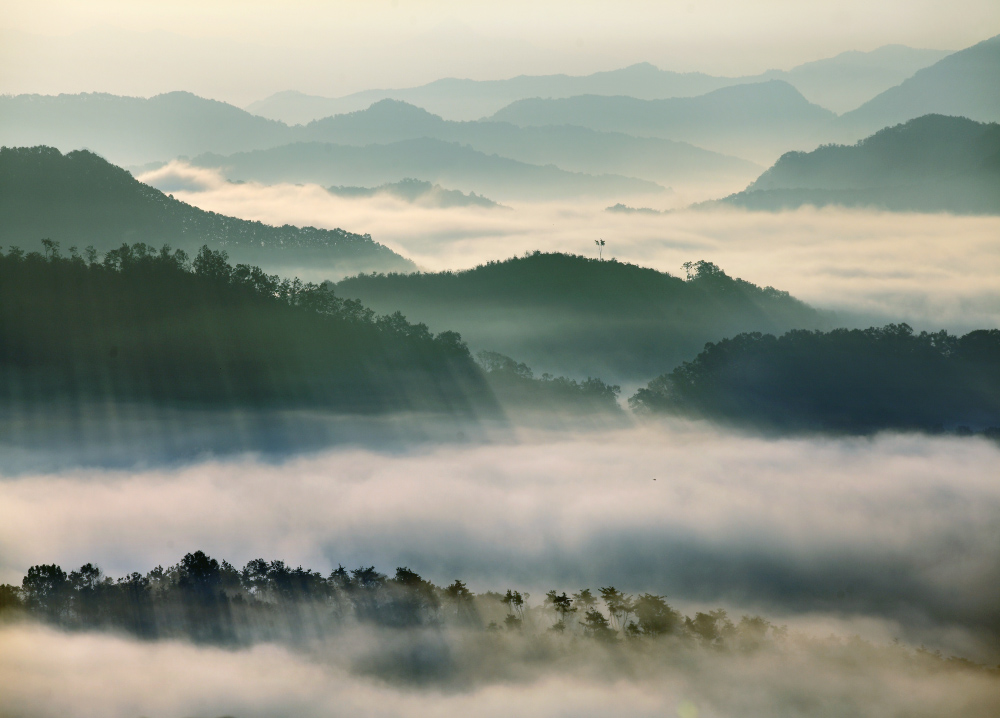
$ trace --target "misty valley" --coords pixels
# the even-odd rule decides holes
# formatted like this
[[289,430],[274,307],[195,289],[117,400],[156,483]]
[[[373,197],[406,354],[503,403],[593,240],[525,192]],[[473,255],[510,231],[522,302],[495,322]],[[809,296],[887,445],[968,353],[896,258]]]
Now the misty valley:
[[[677,716],[681,718],[998,715],[1000,697],[1000,42],[979,29],[949,51],[840,37],[838,54],[787,49],[781,67],[720,66],[618,61],[599,48],[570,74],[544,59],[522,74],[465,63],[437,72],[427,37],[407,60],[385,56],[364,71],[423,80],[336,80],[332,64],[243,73],[246,90],[210,91],[177,66],[126,91],[107,67],[81,81],[60,64],[59,82],[0,94],[0,716],[147,718],[479,715]],[[144,39],[202,53],[200,39]],[[9,50],[43,68],[36,43]],[[344,26],[378,13],[358,8]],[[358,29],[373,49],[390,46]]]

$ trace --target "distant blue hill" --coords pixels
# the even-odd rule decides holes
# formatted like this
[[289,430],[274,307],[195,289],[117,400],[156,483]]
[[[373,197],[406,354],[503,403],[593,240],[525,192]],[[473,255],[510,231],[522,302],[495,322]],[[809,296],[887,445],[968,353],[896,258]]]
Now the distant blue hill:
[[875,208],[902,211],[1000,214],[1000,125],[980,123],[965,118],[929,115],[880,131],[854,145],[827,145],[808,153],[790,152],[783,156],[744,191],[721,200],[725,204],[760,210],[777,210],[809,205],[819,206],[832,205]]
[[217,250],[226,250],[234,260],[274,268],[308,265],[328,270],[331,276],[367,271],[414,270],[413,263],[366,236],[345,231],[286,225],[277,227],[206,211],[180,201],[136,180],[130,173],[89,152],[79,150],[64,155],[52,147],[0,148],[0,246],[36,247],[42,237],[61,243],[64,249],[74,246],[81,250],[92,244],[99,252],[115,249],[126,243],[142,242],[158,248],[165,243],[193,253],[206,244]]
[[491,119],[523,126],[574,125],[605,132],[617,132],[642,137],[654,137],[687,142],[717,151],[753,159],[772,158],[796,146],[815,144],[836,116],[831,112],[809,102],[793,87],[786,82],[772,80],[766,82],[728,87],[698,97],[657,100],[641,100],[624,96],[610,97],[590,95],[561,99],[531,99],[518,101],[499,111]]
[[417,87],[367,90],[336,98],[324,97],[293,91],[280,92],[248,105],[246,109],[261,116],[294,124],[305,124],[319,118],[361,110],[380,100],[391,99],[408,102],[451,120],[475,120],[493,114],[508,104],[527,98],[563,98],[582,95],[628,96],[640,99],[662,99],[697,96],[725,87],[774,79],[787,81],[812,102],[836,112],[850,110],[947,55],[946,51],[912,48],[900,45],[888,45],[867,52],[847,51],[832,57],[805,63],[788,70],[770,70],[760,75],[733,77],[714,76],[698,72],[675,72],[660,69],[648,63],[639,63],[624,68],[581,76],[561,74],[532,76],[525,75],[499,80],[481,80],[445,78]]
[[1000,122],[1000,34],[961,51],[957,52],[918,72],[897,86],[888,89],[855,110],[847,113],[838,120],[839,135],[853,139],[870,133],[880,128],[904,122],[928,114],[937,114],[961,116],[982,122]]

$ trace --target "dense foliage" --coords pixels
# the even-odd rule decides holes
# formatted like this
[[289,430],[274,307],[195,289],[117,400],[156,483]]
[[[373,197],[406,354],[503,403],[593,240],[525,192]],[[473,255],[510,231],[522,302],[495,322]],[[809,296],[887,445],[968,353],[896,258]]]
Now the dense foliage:
[[192,262],[183,251],[155,250],[143,244],[125,245],[100,257],[94,250],[62,256],[56,243],[46,240],[46,254],[12,249],[0,257],[0,394],[10,407],[48,399],[176,402],[209,405],[319,406],[336,410],[367,411],[414,409],[460,410],[491,405],[491,394],[460,336],[452,331],[433,336],[424,325],[408,323],[400,313],[380,317],[356,301],[341,299],[330,288],[272,277],[255,266],[228,264],[226,254],[203,247]]
[[681,637],[716,646],[732,643],[747,645],[782,636],[785,631],[762,618],[745,616],[735,625],[722,609],[686,617],[669,605],[663,596],[647,593],[632,597],[608,585],[595,593],[586,588],[571,596],[551,589],[537,605],[529,605],[530,595],[516,590],[475,594],[460,579],[443,588],[435,585],[408,568],[399,566],[391,578],[370,566],[347,571],[342,565],[327,575],[301,567],[292,568],[281,561],[251,560],[241,569],[197,551],[185,555],[177,565],[112,579],[90,562],[69,574],[56,564],[31,566],[20,586],[0,585],[0,613],[23,611],[34,618],[69,628],[119,630],[147,639],[178,637],[221,644],[244,644],[264,640],[301,640],[330,634],[347,624],[369,624],[389,628],[438,627],[454,625],[487,631],[557,631],[608,641],[635,638]]
[[475,356],[485,371],[487,380],[496,394],[505,403],[523,408],[549,409],[557,408],[587,412],[621,412],[617,399],[621,389],[616,385],[610,385],[598,378],[589,377],[585,380],[578,381],[561,376],[556,377],[546,373],[536,378],[530,366],[499,353],[491,351],[481,351]]
[[715,264],[703,261],[687,265],[688,281],[656,270],[612,260],[601,261],[573,255],[533,252],[521,257],[487,263],[466,271],[434,273],[361,275],[337,283],[338,294],[358,299],[380,312],[399,311],[432,327],[458,330],[472,346],[499,351],[548,372],[644,380],[662,370],[664,360],[677,363],[696,354],[707,341],[745,331],[783,331],[794,328],[821,328],[826,320],[816,311],[782,291],[730,277]]
[[413,268],[412,263],[372,240],[370,236],[350,233],[341,229],[329,230],[287,225],[276,227],[205,211],[182,202],[134,179],[130,173],[85,150],[62,154],[55,148],[43,147],[0,148],[0,243],[33,244],[44,237],[64,243],[92,244],[100,250],[112,249],[124,242],[143,241],[156,244],[165,243],[194,252],[203,244],[226,250],[243,261],[288,264],[294,258],[340,264],[350,271]]
[[977,330],[960,337],[943,332],[915,334],[907,324],[860,330],[839,329],[829,332],[791,331],[779,337],[752,332],[707,345],[701,354],[651,382],[629,400],[634,409],[656,412],[671,412],[781,428],[828,429],[862,433],[881,429],[980,430],[1000,426],[1000,330]]

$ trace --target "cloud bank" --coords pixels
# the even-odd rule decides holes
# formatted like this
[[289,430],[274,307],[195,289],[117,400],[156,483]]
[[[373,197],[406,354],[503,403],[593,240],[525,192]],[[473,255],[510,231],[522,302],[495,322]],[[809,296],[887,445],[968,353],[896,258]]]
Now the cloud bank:
[[[536,249],[590,254],[598,237],[607,240],[606,255],[677,274],[683,262],[704,259],[717,263],[731,275],[783,289],[816,306],[839,312],[845,324],[864,325],[889,321],[907,321],[919,328],[958,330],[1000,326],[1000,255],[993,248],[1000,230],[1000,218],[894,213],[828,208],[779,213],[750,213],[742,211],[679,211],[657,215],[608,213],[602,204],[515,204],[512,212],[499,213],[471,208],[425,209],[387,198],[357,200],[334,197],[318,186],[228,184],[209,172],[173,163],[158,176],[143,176],[144,181],[177,187],[176,197],[206,209],[274,224],[293,223],[371,233],[374,238],[409,257],[427,271],[458,269]],[[338,279],[320,267],[301,267],[301,274],[308,279]],[[207,188],[201,191],[180,191],[183,181]],[[715,196],[741,188],[711,188],[706,196]],[[681,203],[696,198],[687,191],[678,192]]]
[[611,584],[632,592],[654,591],[686,605],[708,607],[720,604],[775,619],[811,614],[884,620],[898,627],[900,637],[979,657],[1000,657],[1000,619],[995,600],[1000,573],[1000,490],[994,478],[1000,449],[981,440],[887,434],[873,439],[793,439],[777,441],[718,433],[696,425],[668,424],[590,433],[536,433],[517,442],[419,446],[393,452],[344,449],[278,463],[261,463],[250,457],[167,470],[100,471],[78,470],[6,478],[0,484],[0,581],[18,581],[31,564],[56,562],[70,569],[92,560],[113,575],[175,563],[184,553],[198,549],[240,565],[259,556],[322,570],[373,563],[385,572],[406,565],[440,585],[462,577],[475,590],[521,588],[535,594]]

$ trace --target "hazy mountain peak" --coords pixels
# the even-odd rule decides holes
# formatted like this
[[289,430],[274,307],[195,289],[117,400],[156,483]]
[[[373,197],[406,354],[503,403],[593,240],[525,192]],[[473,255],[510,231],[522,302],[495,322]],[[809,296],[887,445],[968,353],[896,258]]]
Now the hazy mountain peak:
[[887,127],[853,145],[825,145],[809,153],[787,152],[743,192],[726,198],[725,202],[753,209],[775,210],[800,206],[804,204],[857,206],[906,211],[1000,214],[1000,125],[979,123],[966,118],[937,115],[928,115],[891,127]]
[[847,133],[856,135],[932,113],[969,117],[978,121],[987,122],[1000,121],[1000,34],[947,56],[931,66],[922,69],[900,84],[883,92],[857,109],[844,115],[840,123]]

